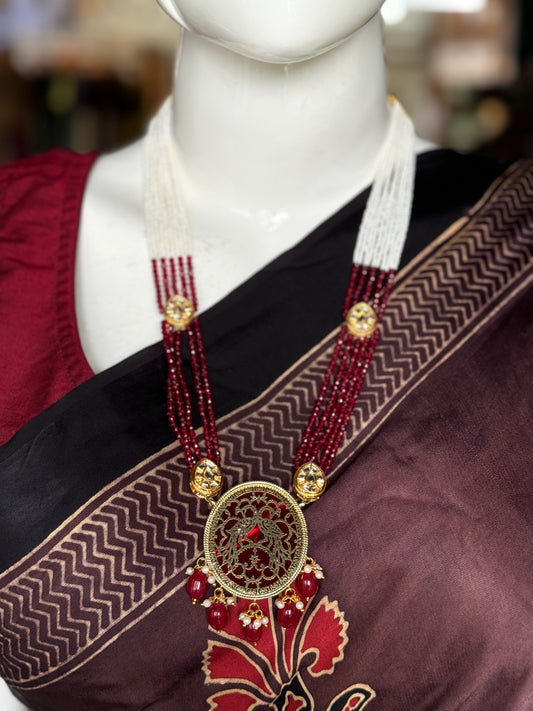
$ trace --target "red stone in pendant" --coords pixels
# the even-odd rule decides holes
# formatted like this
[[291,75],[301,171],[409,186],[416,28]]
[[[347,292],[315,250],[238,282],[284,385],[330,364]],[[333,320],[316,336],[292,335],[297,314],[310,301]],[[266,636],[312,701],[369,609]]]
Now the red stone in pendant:
[[263,624],[259,627],[254,627],[253,623],[252,623],[244,627],[244,634],[247,640],[255,644],[260,640],[263,632]]
[[194,602],[195,603],[205,595],[208,586],[207,575],[200,570],[196,569],[190,576],[187,582],[187,592]]
[[298,577],[297,581],[297,585],[298,589],[302,596],[308,600],[317,593],[318,586],[318,582],[316,577],[314,573],[310,573],[302,572]]
[[248,538],[254,542],[257,543],[257,542],[261,536],[261,529],[257,525],[247,534],[247,538]]
[[218,631],[224,629],[228,622],[229,618],[229,613],[226,605],[221,602],[213,602],[207,611],[208,624],[214,629]]
[[297,625],[301,615],[300,611],[296,607],[295,603],[291,601],[288,601],[283,608],[278,609],[277,616],[278,621],[281,626],[285,628],[289,628]]

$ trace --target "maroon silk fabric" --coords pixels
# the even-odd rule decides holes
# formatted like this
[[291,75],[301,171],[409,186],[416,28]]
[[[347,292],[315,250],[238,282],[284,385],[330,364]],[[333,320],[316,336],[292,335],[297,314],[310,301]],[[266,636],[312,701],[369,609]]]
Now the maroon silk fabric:
[[[30,418],[58,400],[71,389],[91,376],[92,372],[83,355],[77,332],[73,298],[75,249],[76,241],[71,236],[77,234],[83,190],[87,174],[97,155],[77,156],[65,151],[56,151],[46,155],[26,160],[3,169],[0,174],[0,243],[2,247],[0,315],[2,334],[0,341],[0,358],[3,382],[10,386],[0,388],[0,443],[7,441]],[[29,389],[27,382],[38,383]],[[33,347],[34,342],[39,344],[38,350]]]

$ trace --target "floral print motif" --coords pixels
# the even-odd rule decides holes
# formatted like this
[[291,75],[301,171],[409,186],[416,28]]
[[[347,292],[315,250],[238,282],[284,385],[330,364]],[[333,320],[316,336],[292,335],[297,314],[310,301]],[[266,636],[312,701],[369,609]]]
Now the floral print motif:
[[[207,699],[209,711],[265,711],[270,708],[279,711],[311,711],[316,708],[312,692],[307,686],[313,686],[313,679],[332,674],[335,668],[344,658],[344,650],[349,641],[347,636],[348,622],[336,603],[325,596],[310,605],[297,627],[281,631],[275,619],[275,610],[271,600],[260,601],[261,609],[272,621],[264,630],[262,638],[255,647],[244,639],[238,618],[241,608],[245,609],[246,601],[242,601],[236,612],[232,611],[230,624],[210,640],[203,656],[203,669],[206,684],[221,687]],[[355,684],[337,695],[327,707],[327,711],[361,711],[375,696],[375,692],[366,684]]]

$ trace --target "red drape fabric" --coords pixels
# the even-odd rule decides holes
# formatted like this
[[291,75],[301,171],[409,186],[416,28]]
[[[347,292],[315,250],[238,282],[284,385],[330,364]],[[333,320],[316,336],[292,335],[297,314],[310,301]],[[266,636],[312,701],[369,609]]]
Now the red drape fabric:
[[[79,156],[60,150],[22,161],[0,170],[0,280],[2,285],[0,293],[0,360],[2,367],[0,394],[0,443],[5,442],[33,416],[58,400],[70,390],[91,376],[92,372],[83,354],[76,326],[73,295],[76,242],[84,184],[96,157],[95,153]],[[26,387],[30,380],[33,387]]]

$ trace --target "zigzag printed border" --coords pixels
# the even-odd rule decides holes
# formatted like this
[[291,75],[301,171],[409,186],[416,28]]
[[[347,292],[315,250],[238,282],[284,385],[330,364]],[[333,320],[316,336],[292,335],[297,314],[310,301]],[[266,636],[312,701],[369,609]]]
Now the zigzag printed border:
[[[45,686],[72,672],[111,643],[115,637],[139,621],[184,585],[183,568],[200,553],[205,516],[204,505],[189,491],[185,464],[175,443],[107,486],[29,555],[0,576],[0,671],[13,687],[30,689]],[[332,476],[333,480],[406,396],[531,281],[530,251],[533,233],[533,169],[530,163],[518,163],[505,173],[467,218],[454,226],[401,273],[383,324],[383,336]],[[220,432],[226,473],[232,482],[263,478],[287,487],[291,476],[291,458],[313,403],[335,336],[335,332],[273,384],[260,398],[220,420]]]

